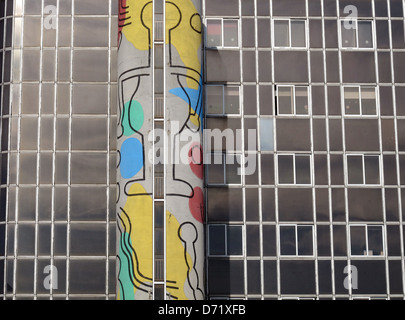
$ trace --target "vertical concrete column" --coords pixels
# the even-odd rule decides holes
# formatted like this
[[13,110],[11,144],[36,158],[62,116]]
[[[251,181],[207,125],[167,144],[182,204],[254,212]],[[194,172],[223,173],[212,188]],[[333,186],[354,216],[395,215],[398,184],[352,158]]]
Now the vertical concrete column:
[[144,300],[153,298],[153,164],[148,157],[154,145],[150,140],[150,134],[153,129],[153,66],[152,62],[153,42],[153,2],[148,0],[119,0],[118,72],[118,85],[117,168],[117,298],[127,300],[139,299]]
[[165,112],[165,125],[169,140],[167,144],[168,162],[166,168],[166,289],[174,299],[204,299],[204,293],[204,219],[202,130],[203,130],[203,117],[202,38],[201,5],[200,0],[174,0],[166,2],[165,10],[166,28],[165,77],[166,81]]
[[[201,5],[199,0],[174,0],[165,2],[164,73],[164,159],[164,204],[165,210],[164,235],[164,299],[204,299],[204,233],[202,140],[203,118],[202,36]],[[154,264],[154,212],[154,186],[153,175],[156,158],[153,138],[154,117],[153,20],[153,2],[145,0],[119,0],[118,92],[118,135],[117,190],[117,299],[151,299],[156,282],[161,283],[162,279],[155,281]]]

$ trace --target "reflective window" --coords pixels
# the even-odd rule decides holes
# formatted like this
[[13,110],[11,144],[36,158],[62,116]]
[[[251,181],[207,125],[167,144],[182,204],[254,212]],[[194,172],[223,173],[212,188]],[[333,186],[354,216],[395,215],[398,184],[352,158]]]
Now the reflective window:
[[207,114],[210,115],[219,115],[236,114],[240,114],[239,90],[239,86],[212,85],[206,86]]
[[309,111],[308,86],[282,86],[278,85],[276,89],[277,95],[277,106],[276,115],[308,115]]
[[301,184],[306,185],[311,184],[311,156],[307,154],[278,154],[278,184]]
[[242,255],[242,226],[236,225],[223,225],[211,224],[208,228],[208,233],[209,255],[214,256],[221,256]]
[[208,176],[208,184],[241,184],[241,178],[241,155],[225,153],[213,153],[210,157],[210,162],[207,166]]
[[354,21],[346,20],[341,20],[340,26],[341,28],[341,48],[362,49],[370,49],[374,47],[373,38],[373,26],[372,21],[366,20],[352,20]]
[[344,111],[346,115],[370,116],[377,115],[377,108],[376,89],[375,87],[355,86],[345,86],[343,90],[344,90]]
[[352,256],[384,256],[383,241],[383,226],[379,225],[350,225],[350,248]]
[[279,48],[307,48],[306,39],[306,24],[305,20],[293,19],[276,19],[273,21],[274,39],[274,47]]
[[274,149],[274,140],[273,142],[274,134],[274,120],[271,118],[260,118],[260,150],[263,151],[273,151]]
[[280,256],[313,256],[313,226],[309,225],[280,225],[279,229],[280,233]]
[[207,19],[206,23],[207,27],[206,32],[206,43],[207,47],[219,47],[230,48],[239,47],[239,41],[238,37],[239,31],[239,19],[221,19]]
[[365,184],[376,185],[380,184],[380,156],[376,155],[347,155],[347,168],[348,170],[347,181],[349,185],[363,185]]

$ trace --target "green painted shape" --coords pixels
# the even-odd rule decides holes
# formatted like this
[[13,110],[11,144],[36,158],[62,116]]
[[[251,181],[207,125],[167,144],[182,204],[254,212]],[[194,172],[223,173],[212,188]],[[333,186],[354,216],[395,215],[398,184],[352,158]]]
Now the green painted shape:
[[[125,231],[121,237],[121,243],[119,247],[119,255],[121,262],[120,267],[119,280],[120,300],[131,300],[135,300],[134,286],[131,280],[131,272],[133,267],[132,265],[132,261],[128,261],[128,257],[124,253],[122,245],[126,236],[129,238],[130,237]],[[131,246],[131,240],[129,239],[129,243]]]
[[125,136],[129,136],[135,133],[135,131],[139,131],[142,127],[144,122],[144,113],[142,105],[136,100],[132,100],[125,103],[123,111],[122,118],[123,133]]

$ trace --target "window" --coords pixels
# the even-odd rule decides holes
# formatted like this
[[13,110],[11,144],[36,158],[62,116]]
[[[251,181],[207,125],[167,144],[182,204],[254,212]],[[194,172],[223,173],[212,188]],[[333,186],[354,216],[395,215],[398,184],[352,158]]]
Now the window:
[[309,185],[312,183],[311,172],[311,155],[307,154],[278,154],[278,183],[281,184],[307,185]]
[[366,225],[361,224],[357,225],[350,225],[350,244],[351,256],[384,256],[383,241],[383,226],[379,225]]
[[214,256],[223,256],[238,255],[242,255],[242,226],[238,225],[233,225],[211,224],[208,229],[208,237],[209,255]]
[[343,96],[344,110],[345,115],[354,116],[377,116],[377,108],[376,89],[375,87],[357,86],[344,86],[344,92]]
[[274,151],[274,122],[273,118],[269,118],[261,117],[260,120],[260,150],[263,151]]
[[352,20],[354,21],[341,20],[340,26],[341,26],[341,48],[360,49],[371,49],[374,47],[373,40],[373,28],[372,21],[366,20]]
[[241,155],[237,154],[221,153],[214,153],[210,155],[210,162],[207,166],[208,174],[208,184],[241,184],[241,165]]
[[380,185],[380,155],[365,155],[361,154],[359,155],[351,154],[347,156],[347,168],[348,172],[347,185]]
[[273,41],[274,41],[273,45],[277,48],[307,48],[306,33],[306,21],[297,19],[276,19],[273,21],[274,25],[273,28],[274,32]]
[[309,225],[280,225],[279,229],[280,241],[280,256],[313,256],[313,226]]
[[276,115],[284,115],[305,116],[309,115],[309,92],[308,86],[280,85],[276,87],[276,95],[277,99],[276,104]]
[[232,48],[239,47],[239,41],[238,37],[239,29],[239,19],[225,19],[220,18],[216,19],[207,19],[206,23],[207,27],[206,47],[213,47]]
[[207,115],[223,115],[234,114],[240,115],[239,87],[240,86],[211,85],[206,85],[206,94],[207,108],[206,106]]

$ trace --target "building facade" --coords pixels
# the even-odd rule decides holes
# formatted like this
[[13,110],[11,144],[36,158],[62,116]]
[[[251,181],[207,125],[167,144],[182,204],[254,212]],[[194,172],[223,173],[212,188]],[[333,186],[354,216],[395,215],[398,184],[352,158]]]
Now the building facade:
[[[162,2],[98,0],[0,0],[2,77],[1,92],[0,284],[0,299],[178,299],[404,299],[405,107],[405,71],[404,1],[400,0],[232,0],[172,1]],[[170,139],[155,139],[177,120],[197,134],[190,158],[194,159],[194,149],[204,154],[204,184],[199,180],[201,163],[187,162],[191,189],[176,188],[170,161],[160,166],[158,158],[175,147]],[[178,232],[177,245],[169,237],[183,222],[199,220],[204,249],[186,251],[190,247]],[[131,37],[130,27],[136,28],[140,20],[129,21],[128,4],[143,7],[153,31]],[[125,234],[131,220],[120,211],[134,198],[129,211],[147,213],[131,226],[144,232],[145,245]],[[143,259],[145,281],[130,281],[137,262],[131,264],[131,245],[146,251]],[[143,155],[152,154],[148,169],[134,166],[138,145],[133,138],[145,137]],[[137,73],[123,87],[118,74],[144,65],[147,72]],[[179,9],[190,22],[178,36],[174,26]],[[125,184],[136,178],[144,190],[132,197]],[[124,49],[132,50],[133,58],[117,64]],[[179,266],[180,286],[173,285],[173,266]],[[198,98],[204,82],[204,116]],[[183,32],[200,39],[184,44]],[[193,270],[194,260],[205,263]],[[129,244],[120,251],[121,238]],[[200,215],[202,198],[206,214]],[[146,205],[148,210],[136,210],[138,205]],[[167,223],[173,215],[178,224]],[[201,56],[195,52],[203,42]],[[199,141],[204,127],[204,145]],[[137,84],[148,88],[137,92]],[[188,271],[193,277],[186,281]]]

